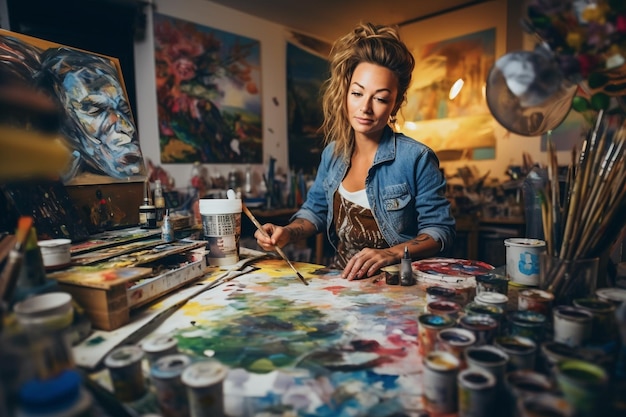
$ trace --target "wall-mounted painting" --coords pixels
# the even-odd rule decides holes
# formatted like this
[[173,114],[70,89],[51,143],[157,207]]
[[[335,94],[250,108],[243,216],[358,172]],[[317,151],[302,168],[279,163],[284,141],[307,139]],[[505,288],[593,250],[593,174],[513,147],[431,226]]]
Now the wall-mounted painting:
[[161,163],[190,163],[198,161],[205,163],[262,163],[262,123],[260,77],[260,41],[163,15],[154,14],[154,31],[156,82]]
[[310,174],[314,173],[319,164],[323,147],[323,136],[319,129],[323,121],[321,94],[322,84],[329,74],[328,61],[321,55],[292,43],[288,41],[287,48],[288,133],[289,155],[289,166],[305,174]]
[[143,181],[146,172],[135,123],[133,119],[119,61],[114,58],[65,46],[44,40],[0,29],[0,83],[4,85],[23,85],[43,93],[51,98],[59,107],[61,114],[60,132],[65,143],[72,152],[71,164],[60,174],[65,185]]
[[472,160],[495,158],[495,139],[493,119],[489,111],[484,94],[485,81],[491,67],[495,61],[495,27],[464,35],[423,45],[412,49],[416,59],[416,67],[413,74],[413,80],[407,95],[407,103],[399,115],[403,133],[408,135],[432,148],[442,161],[467,159]]

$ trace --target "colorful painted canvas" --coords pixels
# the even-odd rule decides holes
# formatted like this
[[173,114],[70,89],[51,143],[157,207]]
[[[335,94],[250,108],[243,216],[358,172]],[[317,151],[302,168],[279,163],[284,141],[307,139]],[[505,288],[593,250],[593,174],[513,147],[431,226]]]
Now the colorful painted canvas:
[[176,335],[180,350],[199,357],[210,356],[229,366],[231,371],[225,382],[226,414],[231,415],[259,415],[280,409],[284,415],[317,416],[360,415],[375,416],[406,415],[421,409],[421,366],[417,338],[417,318],[426,303],[424,297],[419,297],[416,287],[388,286],[383,279],[351,282],[340,278],[339,273],[310,264],[296,263],[296,267],[311,285],[304,287],[283,260],[266,260],[255,263],[260,270],[247,274],[192,299],[163,323],[155,332]]
[[495,146],[494,121],[489,111],[483,91],[488,73],[495,60],[495,29],[488,29],[463,36],[424,45],[413,51],[416,58],[416,67],[413,74],[413,80],[407,95],[407,103],[400,113],[399,118],[403,123],[401,131],[406,134],[431,147],[442,161],[466,159],[495,159]]
[[256,40],[159,14],[153,14],[154,28],[155,56],[161,163],[189,163],[199,161],[205,163],[262,163],[262,129],[260,79],[260,43]]
[[26,85],[53,98],[63,113],[63,121],[60,128],[65,144],[72,152],[72,162],[61,176],[66,184],[82,184],[105,183],[116,181],[142,181],[146,173],[136,127],[129,104],[120,65],[118,59],[64,46],[59,44],[0,29],[0,78],[7,84]]

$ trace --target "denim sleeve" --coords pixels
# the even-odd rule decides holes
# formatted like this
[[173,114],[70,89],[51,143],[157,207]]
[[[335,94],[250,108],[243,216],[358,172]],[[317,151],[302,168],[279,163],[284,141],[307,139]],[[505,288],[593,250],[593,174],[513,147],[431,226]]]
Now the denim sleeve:
[[451,248],[456,235],[455,224],[455,220],[451,213],[451,209],[450,204],[446,196],[446,181],[439,167],[438,159],[432,151],[427,150],[418,161],[416,174],[417,182],[417,191],[415,199],[415,204],[418,215],[418,234],[425,233],[442,243],[442,250]]
[[316,228],[318,232],[322,232],[326,230],[326,221],[329,208],[324,185],[324,181],[328,174],[330,165],[333,157],[333,143],[325,148],[321,156],[321,160],[315,180],[313,184],[307,193],[306,200],[298,211],[291,217],[290,221],[300,218],[310,221]]

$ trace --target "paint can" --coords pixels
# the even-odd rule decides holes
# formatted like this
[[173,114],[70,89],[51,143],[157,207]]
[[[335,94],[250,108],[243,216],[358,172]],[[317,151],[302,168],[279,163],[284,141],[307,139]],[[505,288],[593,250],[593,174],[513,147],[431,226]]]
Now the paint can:
[[531,339],[537,343],[539,343],[543,340],[547,316],[533,311],[525,310],[523,311],[517,310],[510,313],[509,318],[509,335],[526,337]]
[[592,321],[590,343],[595,344],[602,344],[612,340],[617,332],[617,327],[615,317],[616,306],[610,302],[597,299],[587,298],[573,299],[573,305],[579,308],[590,312],[593,316]]
[[520,336],[502,336],[496,338],[493,345],[505,352],[509,356],[509,360],[507,369],[510,371],[529,369],[531,370],[535,368],[537,345],[532,339]]
[[579,360],[568,360],[558,363],[556,370],[556,377],[558,386],[564,397],[574,408],[577,416],[584,417],[591,417],[600,416],[608,410],[609,396],[609,378],[607,372],[601,367],[590,362]]
[[479,304],[488,305],[493,305],[501,308],[505,313],[507,310],[509,298],[505,295],[497,292],[483,292],[475,296],[474,301]]
[[509,357],[506,353],[494,346],[488,345],[484,345],[482,346],[472,346],[467,348],[465,352],[469,370],[470,369],[480,369],[489,372],[495,377],[498,388],[502,386],[507,367],[509,361]]
[[536,395],[522,398],[518,401],[517,406],[519,417],[575,417],[575,412],[571,405],[563,398],[554,394],[548,393],[541,393]]
[[177,341],[173,336],[166,334],[156,334],[148,337],[143,340],[140,345],[150,366],[151,366],[161,357],[178,353]]
[[426,294],[427,294],[426,298],[427,304],[436,301],[452,301],[456,295],[456,291],[454,289],[441,286],[429,286],[426,290]]
[[440,351],[431,351],[424,359],[423,383],[424,393],[424,400],[426,411],[436,414],[446,414],[455,412],[457,409],[457,395],[458,397],[457,378],[460,364],[459,361],[452,353]]
[[505,383],[506,397],[510,412],[506,415],[516,416],[515,410],[520,400],[543,393],[549,392],[552,388],[552,384],[548,377],[532,370],[525,369],[509,372],[505,375]]
[[474,315],[466,315],[461,317],[458,322],[459,326],[470,331],[475,335],[476,339],[475,345],[479,346],[492,343],[493,340],[497,332],[499,324],[494,318],[488,315],[480,315],[476,314]]
[[547,317],[550,315],[551,310],[554,299],[554,295],[550,292],[538,289],[527,289],[519,292],[518,295],[518,310],[526,311],[525,310],[537,312]]
[[139,227],[146,229],[153,229],[157,227],[157,214],[155,205],[150,204],[148,199],[144,199],[144,204],[139,206]]
[[490,373],[480,369],[466,369],[458,373],[458,417],[490,417],[496,415],[496,378]]
[[626,289],[614,287],[610,288],[603,288],[597,289],[595,293],[597,298],[603,301],[607,301],[615,305],[616,308],[624,302],[626,302]]
[[591,334],[593,316],[591,312],[577,307],[562,305],[558,305],[553,310],[553,321],[554,341],[566,344],[573,347],[577,347],[583,345],[589,338]]
[[184,370],[181,378],[183,383],[186,387],[187,395],[191,417],[224,417],[224,405],[223,382],[228,373],[228,368],[217,361],[211,360],[203,360],[191,364]]
[[577,349],[564,343],[553,341],[549,341],[541,344],[540,347],[540,353],[539,358],[541,359],[541,363],[538,368],[543,372],[552,376],[553,378],[555,371],[554,373],[557,364],[565,360],[580,359],[579,353]]
[[482,304],[475,302],[469,302],[465,307],[465,311],[466,315],[487,315],[493,318],[497,322],[498,326],[497,333],[503,324],[504,315],[504,311],[501,307],[494,305]]
[[441,300],[439,301],[434,301],[427,304],[426,308],[428,313],[439,315],[445,315],[450,317],[455,320],[459,315],[461,308],[460,304],[453,301]]
[[123,402],[129,402],[134,401],[140,398],[145,394],[146,390],[142,368],[143,351],[137,346],[124,346],[114,349],[105,359],[104,364],[108,368],[115,395],[117,399]]
[[496,274],[490,273],[488,274],[476,275],[476,291],[477,295],[486,292],[494,292],[506,295],[508,295],[508,279],[504,276]]
[[204,237],[208,242],[209,253],[208,258],[209,264],[213,266],[232,265],[238,262],[239,258],[241,227],[242,203],[241,199],[201,199],[199,203],[199,208],[202,218],[202,225]]
[[544,252],[546,247],[545,241],[537,239],[521,238],[509,238],[504,241],[506,249],[506,271],[507,275],[512,282],[518,284],[532,286],[539,286],[540,254]]
[[470,330],[454,327],[452,328],[444,329],[439,332],[437,336],[438,348],[442,351],[452,353],[459,361],[459,368],[464,370],[467,366],[465,358],[465,350],[470,346],[474,345],[476,341],[476,336]]
[[186,389],[181,380],[181,375],[185,368],[191,364],[191,358],[187,355],[178,353],[176,354],[163,356],[156,361],[150,368],[150,378],[155,390],[156,397],[159,408],[163,417],[189,417],[189,410]]
[[446,328],[454,327],[454,320],[448,316],[439,315],[426,313],[419,316],[418,319],[418,342],[419,344],[418,349],[422,358],[425,358],[427,354],[434,350],[436,345],[438,332]]

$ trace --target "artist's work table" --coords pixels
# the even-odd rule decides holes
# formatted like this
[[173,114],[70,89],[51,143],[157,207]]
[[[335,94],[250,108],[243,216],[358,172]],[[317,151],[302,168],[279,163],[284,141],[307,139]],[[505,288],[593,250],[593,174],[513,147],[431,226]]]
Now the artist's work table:
[[418,350],[417,317],[424,309],[426,301],[424,291],[418,286],[387,285],[382,275],[359,281],[348,281],[341,278],[338,271],[326,269],[320,265],[295,263],[297,269],[310,284],[306,287],[283,260],[253,258],[247,267],[244,255],[239,266],[217,268],[196,284],[182,289],[142,311],[127,325],[110,332],[97,331],[73,349],[77,366],[95,370],[109,351],[118,345],[138,342],[146,333],[174,335],[181,352],[197,357],[213,357],[231,369],[224,383],[225,412],[230,416],[248,416],[271,411],[274,416],[279,408],[287,415],[350,415],[357,410],[359,415],[418,415],[423,408],[421,398],[421,362]]

